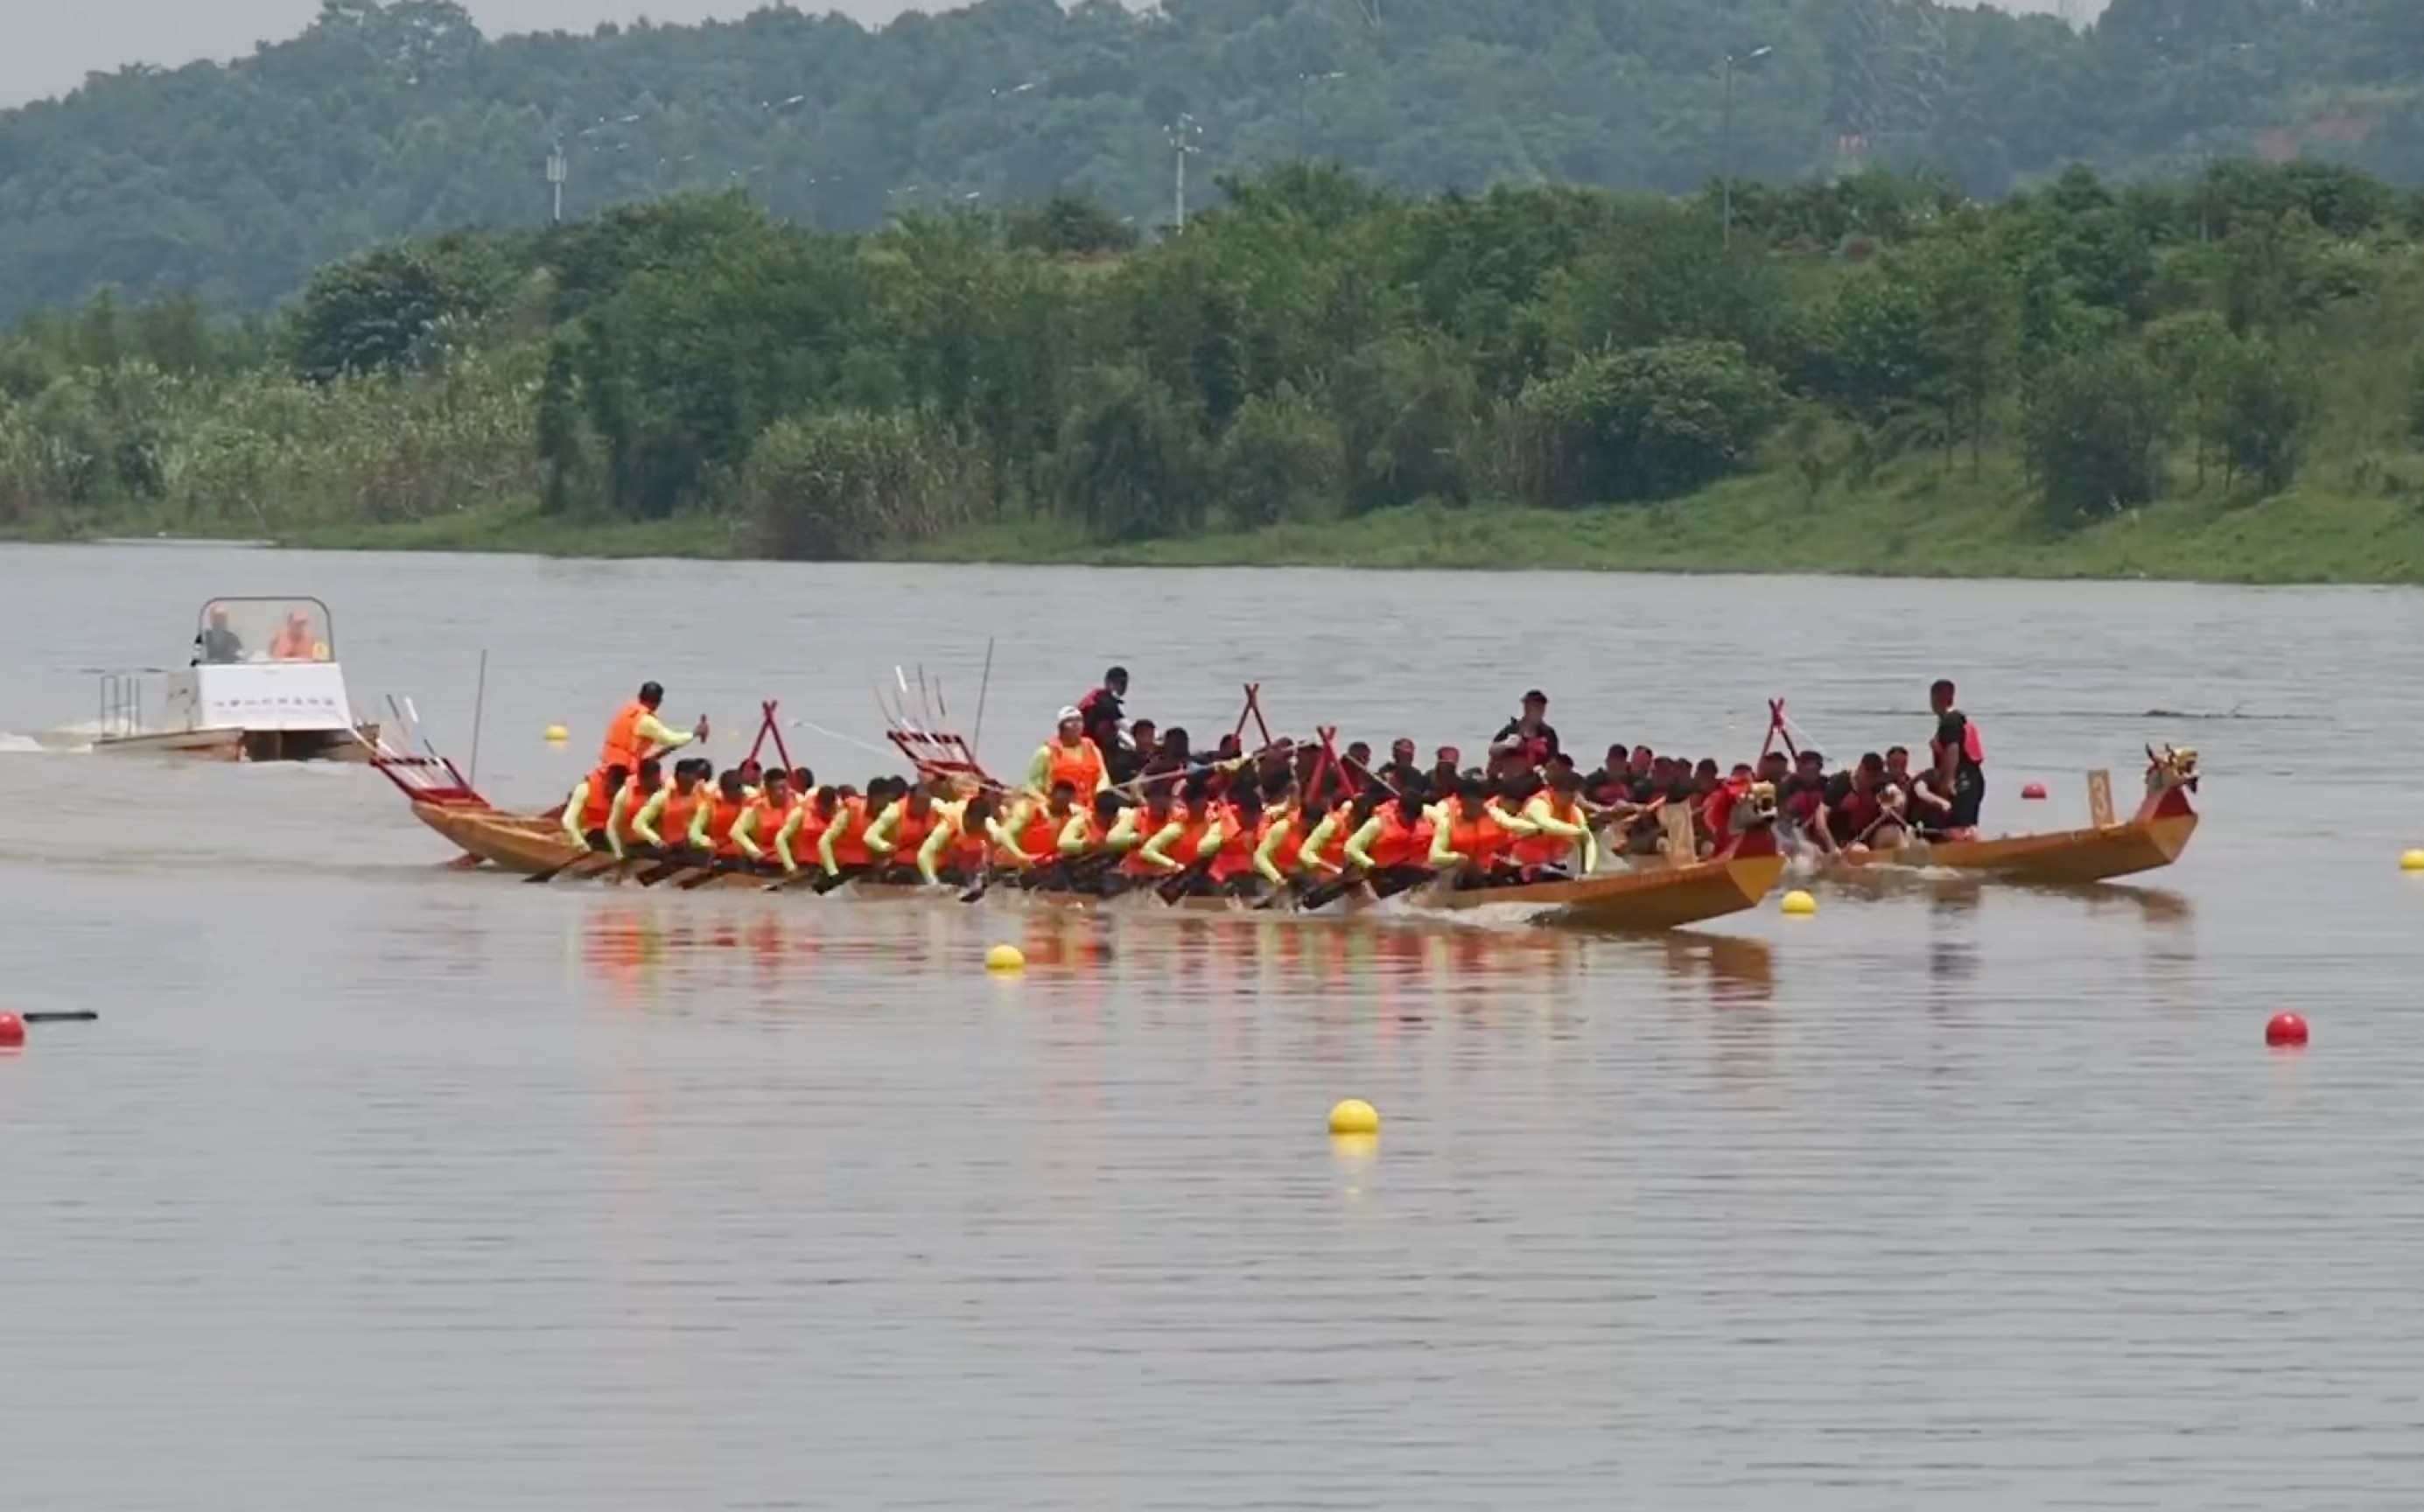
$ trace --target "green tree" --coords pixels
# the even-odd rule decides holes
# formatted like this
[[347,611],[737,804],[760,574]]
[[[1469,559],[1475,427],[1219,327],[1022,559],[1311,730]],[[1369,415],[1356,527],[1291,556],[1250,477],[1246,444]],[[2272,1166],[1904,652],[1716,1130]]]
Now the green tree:
[[2049,524],[2064,529],[2153,501],[2160,477],[2160,448],[2171,423],[2168,398],[2161,374],[2143,353],[2113,345],[2063,358],[2039,374],[2028,395],[2023,426],[2024,449]]
[[1343,451],[1334,424],[1318,405],[1284,383],[1275,392],[1249,397],[1220,443],[1217,458],[1218,491],[1236,525],[1251,528],[1315,517],[1332,507],[1339,498],[1344,471]]
[[1782,395],[1774,375],[1752,364],[1738,345],[1721,342],[1678,342],[1580,360],[1564,373],[1528,388],[1518,406],[1530,443],[1518,485],[1527,496],[1544,502],[1569,503],[1599,500],[1654,500],[1690,491],[1745,467],[1779,415]]
[[1073,406],[1061,427],[1057,459],[1061,501],[1098,539],[1130,541],[1183,533],[1202,527],[1208,501],[1206,461],[1196,422],[1166,387],[1135,367],[1116,366],[1092,369],[1081,376]]

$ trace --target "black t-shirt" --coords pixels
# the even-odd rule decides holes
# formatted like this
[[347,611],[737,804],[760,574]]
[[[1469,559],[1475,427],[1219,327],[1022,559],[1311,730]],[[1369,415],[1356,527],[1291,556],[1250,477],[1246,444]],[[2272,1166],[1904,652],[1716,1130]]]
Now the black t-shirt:
[[1982,766],[1968,755],[1969,721],[1958,709],[1951,709],[1939,717],[1934,746],[1937,753],[1950,749],[1956,755],[1955,782],[1964,787],[1976,785],[1983,777]]
[[1493,747],[1512,738],[1521,737],[1530,740],[1539,740],[1544,744],[1546,750],[1540,754],[1539,760],[1544,763],[1548,757],[1560,754],[1561,748],[1558,736],[1554,727],[1543,721],[1536,727],[1527,731],[1521,717],[1517,717],[1508,721],[1491,740]]

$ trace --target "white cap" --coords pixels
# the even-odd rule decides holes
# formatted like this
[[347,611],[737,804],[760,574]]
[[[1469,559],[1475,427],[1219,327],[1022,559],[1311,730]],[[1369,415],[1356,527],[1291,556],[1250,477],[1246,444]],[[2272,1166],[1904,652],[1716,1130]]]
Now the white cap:
[[1060,722],[1077,721],[1083,718],[1078,708],[1073,706],[1061,708],[1056,719]]

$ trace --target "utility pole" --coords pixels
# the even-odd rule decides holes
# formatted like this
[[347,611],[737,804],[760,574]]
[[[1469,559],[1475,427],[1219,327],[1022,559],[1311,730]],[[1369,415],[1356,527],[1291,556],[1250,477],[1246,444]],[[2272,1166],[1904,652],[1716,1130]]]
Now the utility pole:
[[546,162],[546,182],[550,185],[552,204],[551,224],[561,225],[564,217],[564,193],[568,175],[568,166],[562,143],[559,139],[552,146]]
[[1738,67],[1765,57],[1774,51],[1771,45],[1762,45],[1744,54],[1728,53],[1724,57],[1722,67],[1723,89],[1721,163],[1721,244],[1730,249],[1732,219],[1732,190],[1734,175],[1733,148],[1733,119],[1734,76]]
[[1187,201],[1187,158],[1200,150],[1201,128],[1189,114],[1182,113],[1166,132],[1172,148],[1174,162],[1174,205],[1173,234],[1185,231]]

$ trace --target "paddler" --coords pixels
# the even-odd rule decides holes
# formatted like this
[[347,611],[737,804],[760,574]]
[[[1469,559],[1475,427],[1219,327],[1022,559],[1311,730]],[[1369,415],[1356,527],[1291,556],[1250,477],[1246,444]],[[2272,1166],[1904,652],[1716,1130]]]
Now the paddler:
[[1054,885],[1084,893],[1105,895],[1118,890],[1111,878],[1120,855],[1109,844],[1117,830],[1126,804],[1119,793],[1107,790],[1094,794],[1090,804],[1076,805],[1057,837],[1055,849],[1059,861]]
[[1298,855],[1308,876],[1336,877],[1344,871],[1346,844],[1389,798],[1385,789],[1376,785],[1345,804],[1334,806],[1316,822],[1305,836]]
[[1434,826],[1418,793],[1410,792],[1378,809],[1347,842],[1344,860],[1369,882],[1375,894],[1384,898],[1427,880],[1432,874],[1427,862],[1434,842]]
[[1085,735],[1083,717],[1075,706],[1061,708],[1054,739],[1038,749],[1029,770],[1027,785],[1031,792],[1049,794],[1057,785],[1067,783],[1075,793],[1090,796],[1108,786],[1108,770],[1099,747]]
[[1260,791],[1250,780],[1236,783],[1226,798],[1215,802],[1197,848],[1196,878],[1202,884],[1201,890],[1216,895],[1233,895],[1259,890],[1255,858],[1263,810]]
[[641,844],[660,851],[670,849],[663,836],[671,834],[677,845],[686,840],[697,809],[710,795],[704,779],[712,764],[698,758],[685,758],[676,762],[672,783],[658,788],[629,822],[631,834]]
[[1543,788],[1529,799],[1523,812],[1533,832],[1517,842],[1513,854],[1516,861],[1535,874],[1561,868],[1570,877],[1587,877],[1597,869],[1598,845],[1587,810],[1582,805],[1583,779],[1570,769],[1556,772]]
[[1254,869],[1270,887],[1281,888],[1288,885],[1302,872],[1301,854],[1309,826],[1305,826],[1293,778],[1285,779],[1269,794],[1256,836],[1252,858]]
[[1125,810],[1108,843],[1123,855],[1117,871],[1129,880],[1162,880],[1186,870],[1186,864],[1172,851],[1184,842],[1188,828],[1183,810],[1174,802],[1166,783],[1150,790],[1142,804]]
[[640,760],[651,756],[660,756],[709,736],[709,721],[703,715],[691,732],[673,731],[657,717],[665,693],[661,684],[650,680],[642,685],[635,699],[626,705],[609,721],[598,764],[600,768],[620,763],[628,772],[636,770]]
[[949,821],[945,805],[938,804],[930,786],[922,782],[909,787],[902,795],[885,806],[868,831],[867,843],[871,852],[891,858],[876,873],[876,881],[904,883],[933,881],[918,863],[928,839]]
[[1496,881],[1499,863],[1511,851],[1517,836],[1505,826],[1491,804],[1489,786],[1479,777],[1465,777],[1434,821],[1433,836],[1427,861],[1433,871],[1453,874],[1458,888],[1487,886]]
[[562,828],[575,844],[590,850],[604,851],[612,849],[608,832],[615,796],[630,776],[630,769],[620,765],[604,764],[576,786],[562,809]]
[[981,791],[956,804],[937,804],[942,820],[928,836],[917,855],[917,865],[921,878],[931,883],[947,880],[961,883],[973,883],[997,856],[1002,864],[1024,868],[1036,859],[1019,849],[1015,836],[1001,822],[994,797]]
[[1883,757],[1874,752],[1863,755],[1854,769],[1830,780],[1812,834],[1822,849],[1829,852],[1866,851],[1873,834],[1888,817],[1878,792],[1884,771]]
[[805,865],[819,863],[823,833],[842,811],[843,790],[827,786],[810,788],[793,807],[788,820],[775,837],[776,858],[788,875],[797,875]]
[[733,842],[752,865],[770,864],[778,839],[797,805],[789,786],[789,772],[779,766],[764,771],[760,789],[731,832]]
[[712,859],[729,861],[742,859],[742,853],[731,834],[751,804],[738,769],[727,769],[719,774],[713,795],[695,805],[689,834],[689,848]]
[[837,805],[817,842],[818,862],[828,879],[862,874],[875,864],[875,855],[865,840],[869,819],[869,804],[876,801],[883,778],[869,783],[869,795],[862,797],[846,786],[837,790]]
[[618,860],[627,857],[627,847],[635,836],[630,825],[636,814],[664,789],[661,763],[652,757],[642,761],[634,777],[617,789],[611,804],[606,833],[610,848]]
[[1955,705],[1955,685],[1949,679],[1938,679],[1930,689],[1930,707],[1938,724],[1930,744],[1934,789],[1949,800],[1949,810],[1943,817],[1943,834],[1951,839],[1973,838],[1980,818],[1985,788],[1983,739],[1976,725]]

